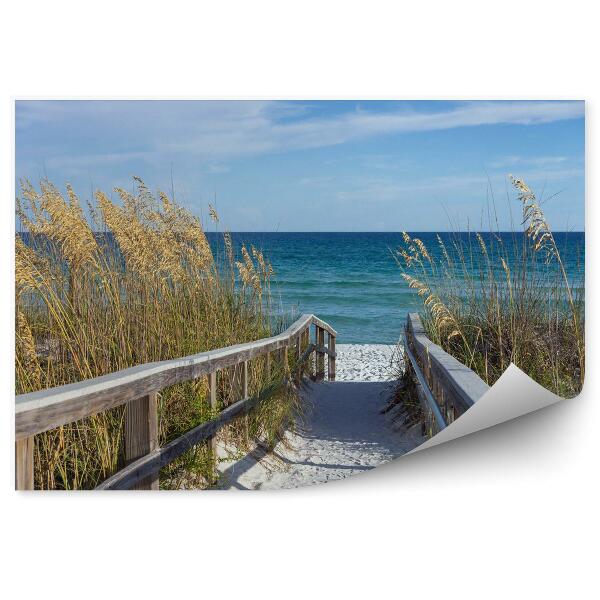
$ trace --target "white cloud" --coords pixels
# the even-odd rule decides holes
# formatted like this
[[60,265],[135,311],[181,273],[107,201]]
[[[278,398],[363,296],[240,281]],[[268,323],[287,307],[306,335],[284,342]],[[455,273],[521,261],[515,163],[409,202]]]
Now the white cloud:
[[230,167],[226,165],[220,164],[209,164],[205,170],[206,174],[222,174],[230,172]]
[[560,120],[583,117],[584,106],[582,102],[469,102],[452,109],[438,112],[427,112],[405,111],[378,113],[365,111],[351,112],[327,119],[307,119],[283,125],[273,124],[265,133],[265,142],[276,147],[295,149],[332,145],[376,135],[439,130],[486,125],[509,124],[531,125],[547,123]]
[[[341,201],[356,201],[377,203],[395,200],[409,200],[417,197],[444,198],[451,194],[461,193],[466,196],[473,196],[485,198],[485,191],[491,188],[495,194],[504,192],[510,185],[507,174],[503,171],[488,175],[451,175],[414,179],[410,181],[401,181],[392,178],[380,179],[366,178],[355,180],[351,188],[335,191],[335,197]],[[555,169],[546,171],[542,169],[531,169],[518,173],[518,177],[523,177],[533,189],[541,194],[546,183],[559,181],[562,183],[569,179],[583,176],[583,169],[578,168],[570,169]]]
[[[81,130],[79,142],[84,143],[89,139],[107,149],[106,155],[85,156],[85,160],[97,164],[132,158],[132,154],[150,160],[169,161],[175,156],[186,155],[208,161],[220,160],[232,157],[282,152],[330,146],[376,136],[500,124],[532,125],[584,117],[584,103],[577,101],[464,102],[435,112],[408,110],[374,112],[363,108],[320,118],[309,118],[311,107],[309,103],[254,101],[219,101],[215,102],[169,101],[128,102],[124,101],[44,103],[37,101],[17,104],[17,131],[46,126],[61,132],[67,128],[71,132]],[[55,148],[46,148],[46,156],[63,154]],[[61,137],[57,136],[56,146],[60,147]]]
[[152,159],[152,152],[148,151],[144,152],[101,153],[97,154],[64,155],[54,156],[45,161],[46,165],[51,168],[72,168],[85,167],[91,164],[98,165],[121,164],[119,163],[141,160],[148,160]]
[[502,168],[513,167],[517,165],[528,165],[540,167],[553,166],[567,162],[570,157],[562,156],[550,156],[528,157],[516,156],[505,156],[489,163],[489,166],[493,168]]

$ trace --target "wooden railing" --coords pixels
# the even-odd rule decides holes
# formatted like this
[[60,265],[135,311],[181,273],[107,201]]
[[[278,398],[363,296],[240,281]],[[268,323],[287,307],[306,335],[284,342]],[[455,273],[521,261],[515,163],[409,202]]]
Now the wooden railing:
[[430,435],[437,433],[461,415],[489,390],[489,386],[472,370],[432,342],[426,334],[418,314],[410,313],[407,317],[405,333],[405,352],[408,358],[407,365],[413,372],[419,384],[417,388],[429,430]]
[[[253,397],[248,397],[248,360],[266,354],[267,369],[270,369],[271,353],[276,352],[283,369],[285,382],[302,376],[304,363],[315,353],[316,379],[325,377],[325,355],[328,356],[328,379],[335,380],[335,347],[336,331],[314,315],[303,315],[281,334],[256,341],[201,353],[183,358],[145,364],[92,379],[17,396],[15,421],[16,459],[15,482],[16,490],[34,489],[34,436],[55,428],[125,404],[125,454],[126,466],[101,484],[97,489],[158,489],[158,471],[195,445],[207,441],[214,445],[214,437],[219,429],[236,417],[247,412],[260,401],[273,394],[282,385],[281,381],[273,382]],[[158,446],[157,394],[165,387],[206,376],[209,387],[209,399],[212,409],[217,407],[217,371],[242,365],[241,374],[240,399],[220,412],[216,418],[202,424],[162,447]],[[295,346],[297,359],[294,366],[294,374],[285,375],[288,369],[288,350]],[[311,324],[315,330],[314,343],[310,339]],[[328,335],[328,346],[325,346],[325,331]]]

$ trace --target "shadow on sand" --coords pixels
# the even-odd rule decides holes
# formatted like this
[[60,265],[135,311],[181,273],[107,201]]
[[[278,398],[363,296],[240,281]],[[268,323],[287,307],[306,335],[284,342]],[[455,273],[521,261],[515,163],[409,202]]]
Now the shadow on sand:
[[[301,468],[355,472],[369,470],[384,461],[374,458],[369,462],[369,457],[389,457],[388,460],[405,453],[417,445],[417,441],[393,429],[385,415],[380,414],[398,382],[392,381],[380,382],[308,382],[303,386],[302,393],[306,410],[304,415],[298,420],[296,433],[302,446],[302,452],[280,452],[277,448],[271,452],[260,446],[241,459],[227,465],[222,471],[220,488],[257,489],[262,486],[259,476],[256,481],[239,481],[243,476],[260,462],[266,478],[272,470],[281,469],[282,464],[296,469]],[[347,464],[340,460],[330,461],[331,456],[322,456],[323,461],[319,463],[319,451],[324,447],[337,448],[336,456],[349,457]],[[362,465],[356,460],[357,456],[365,459]]]

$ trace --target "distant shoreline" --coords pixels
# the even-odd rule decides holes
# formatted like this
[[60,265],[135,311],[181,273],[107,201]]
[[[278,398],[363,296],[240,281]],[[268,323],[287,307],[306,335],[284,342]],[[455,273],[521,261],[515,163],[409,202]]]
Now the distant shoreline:
[[[324,234],[329,235],[346,234],[350,235],[363,234],[383,234],[388,235],[393,234],[397,234],[401,235],[402,230],[378,231],[287,231],[275,231],[247,230],[243,231],[228,231],[233,235],[251,234],[270,235],[309,234]],[[503,231],[486,231],[474,229],[472,230],[451,231],[445,230],[416,230],[406,229],[406,231],[412,235],[425,234],[474,234],[478,232],[484,234],[514,234],[523,232]],[[572,230],[566,231],[554,231],[555,236],[567,234],[585,234],[584,230]],[[211,231],[209,230],[204,233],[208,235],[221,235],[222,231]],[[93,231],[94,234],[103,234],[103,231]],[[16,233],[26,233],[17,229]]]
[[[359,234],[401,234],[402,230],[376,231],[299,231],[257,231],[229,231],[233,234],[245,234],[249,233],[254,234],[304,234],[308,233],[329,234],[350,234],[354,235]],[[520,231],[514,232],[509,230],[499,231],[489,231],[479,230],[475,229],[458,231],[446,230],[417,230],[405,229],[409,234],[423,234],[421,233],[433,234],[437,233],[458,234],[490,233],[497,234],[514,234],[525,233]],[[585,234],[584,230],[576,230],[562,231],[553,231],[554,235],[567,234]],[[220,232],[208,231],[204,233],[211,234]]]

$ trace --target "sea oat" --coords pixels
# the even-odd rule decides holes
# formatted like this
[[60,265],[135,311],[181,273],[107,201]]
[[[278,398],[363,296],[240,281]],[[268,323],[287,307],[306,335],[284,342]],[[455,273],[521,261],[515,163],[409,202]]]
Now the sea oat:
[[437,238],[439,246],[446,261],[446,264],[449,265],[451,264],[451,260],[447,250],[446,246],[443,241],[439,234],[437,234]]
[[[120,189],[115,203],[100,191],[95,194],[97,217],[107,235],[97,236],[103,247],[96,248],[94,236],[73,190],[68,187],[64,199],[48,181],[39,192],[25,181],[16,209],[24,235],[15,236],[16,330],[16,387],[19,394],[99,376],[135,365],[175,358],[266,337],[272,332],[262,304],[263,284],[274,272],[260,251],[244,249],[240,262],[243,278],[254,293],[242,293],[224,279],[236,271],[230,234],[225,235],[230,264],[216,264],[199,219],[160,192],[155,199],[138,177],[135,192]],[[36,436],[35,463],[35,487],[72,488],[93,488],[101,480],[113,473],[122,457],[123,412],[121,408]],[[196,385],[181,384],[164,389],[160,395],[159,435],[163,443],[178,436],[213,415],[208,408],[206,382]],[[249,414],[254,435],[275,440],[285,418],[292,416],[279,397],[276,411],[262,405],[260,415]],[[248,384],[255,394],[264,384],[264,370],[250,363]],[[220,394],[234,393],[228,370],[222,370]],[[202,486],[214,476],[214,458],[207,457],[202,468],[212,470]],[[246,444],[237,432],[231,438],[235,443]],[[97,268],[78,268],[93,263]],[[224,397],[223,402],[239,399]],[[170,485],[167,475],[163,484]]]
[[546,262],[550,262],[551,259],[557,255],[558,250],[551,231],[544,214],[538,203],[535,195],[523,180],[514,177],[510,175],[511,182],[519,193],[518,197],[523,206],[523,224],[527,224],[526,233],[533,242],[535,251],[543,250],[546,252]]
[[476,232],[476,237],[479,243],[483,255],[487,255],[488,253],[486,245],[483,239],[483,238],[479,232]]
[[418,248],[422,256],[430,262],[431,265],[432,263],[433,265],[431,256],[430,256],[424,243],[418,238],[414,238],[414,242]]
[[41,369],[37,355],[34,338],[31,329],[23,312],[17,307],[16,314],[16,326],[15,331],[17,360],[22,361],[22,365],[27,375],[29,382],[29,386],[31,390],[37,389],[41,385],[42,375]]
[[[26,224],[31,234],[44,236],[56,244],[61,251],[64,258],[71,267],[77,270],[84,265],[95,261],[96,254],[98,250],[95,238],[79,204],[78,200],[71,187],[67,186],[69,202],[65,200],[57,189],[47,181],[42,181],[40,185],[42,194],[38,194],[30,187],[25,188],[24,196],[29,202],[29,206],[34,215],[34,222],[25,217]],[[21,212],[22,223],[24,216]]]

